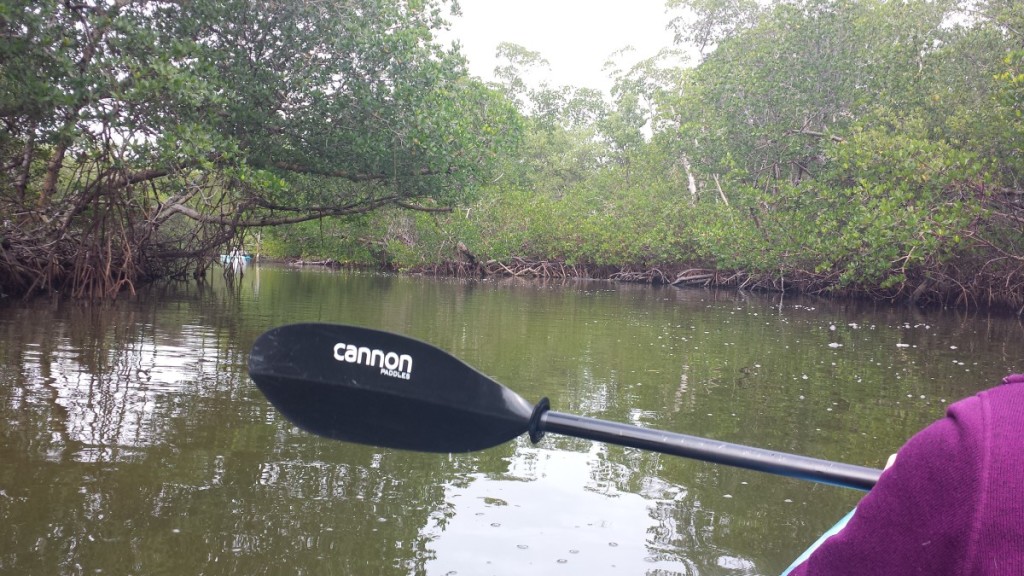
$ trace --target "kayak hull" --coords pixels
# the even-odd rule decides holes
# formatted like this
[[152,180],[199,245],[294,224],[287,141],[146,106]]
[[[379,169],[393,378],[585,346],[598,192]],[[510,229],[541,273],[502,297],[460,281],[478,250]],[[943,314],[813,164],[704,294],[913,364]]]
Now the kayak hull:
[[783,572],[781,576],[788,576],[792,570],[802,563],[822,544],[830,537],[842,530],[853,516],[856,509],[854,509],[841,519],[837,523],[824,533],[807,549]]

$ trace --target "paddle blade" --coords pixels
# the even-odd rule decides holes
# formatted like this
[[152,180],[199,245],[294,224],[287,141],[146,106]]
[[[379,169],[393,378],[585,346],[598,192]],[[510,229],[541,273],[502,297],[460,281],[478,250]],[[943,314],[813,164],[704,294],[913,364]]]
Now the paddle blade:
[[249,357],[249,375],[270,402],[291,421],[309,432],[334,439],[393,448],[431,452],[467,452],[499,445],[527,431],[533,409],[523,398],[444,351],[417,340],[385,332],[350,326],[308,323],[283,326],[267,331],[256,340]]

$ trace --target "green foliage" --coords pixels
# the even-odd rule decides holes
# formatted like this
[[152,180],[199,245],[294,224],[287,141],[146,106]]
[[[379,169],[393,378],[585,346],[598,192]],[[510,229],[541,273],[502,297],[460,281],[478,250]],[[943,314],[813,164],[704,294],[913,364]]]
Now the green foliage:
[[547,64],[540,54],[513,44],[500,44],[497,86],[468,77],[462,56],[435,43],[433,31],[444,27],[445,0],[293,1],[236,0],[177,3],[10,1],[0,6],[0,209],[6,216],[0,234],[14,248],[4,260],[5,286],[58,288],[67,276],[78,293],[118,290],[138,280],[181,272],[173,263],[184,257],[205,258],[249,228],[265,226],[260,248],[266,255],[335,260],[402,268],[461,258],[460,245],[481,259],[531,258],[599,268],[697,266],[764,276],[803,276],[816,285],[899,294],[930,282],[1024,284],[1018,269],[1024,258],[1021,194],[1024,129],[1024,17],[1017,0],[940,1],[805,0],[764,3],[741,0],[671,0],[676,39],[700,50],[700,65],[684,70],[669,64],[670,51],[625,67],[610,62],[611,98],[591,89],[535,82]]
[[975,196],[973,187],[983,177],[984,165],[976,156],[945,144],[877,130],[859,132],[842,144],[834,144],[830,150],[827,173],[817,180],[786,188],[777,201],[786,204],[772,213],[781,215],[777,227],[804,236],[797,242],[788,242],[806,249],[805,261],[791,263],[791,267],[807,269],[812,265],[817,273],[838,274],[837,285],[846,286],[851,284],[891,288],[906,282],[908,277],[939,267],[955,255],[981,211],[980,199]]
[[1024,137],[1024,49],[1011,51],[1004,60],[1005,70],[995,76],[1000,88],[999,96],[1006,112],[1006,123],[1018,137]]
[[[59,276],[92,277],[95,270],[107,270],[105,293],[136,281],[174,273],[180,261],[202,263],[246,228],[304,222],[333,216],[352,217],[391,205],[439,207],[466,201],[520,136],[520,114],[501,94],[468,76],[462,55],[435,42],[433,32],[444,27],[445,0],[268,1],[260,0],[195,1],[185,3],[12,1],[0,7],[0,197],[0,212],[19,215],[11,233],[21,249],[11,269],[61,270],[17,281],[26,286],[58,288]],[[111,261],[91,261],[98,253],[119,253]]]
[[1024,303],[1022,212],[1019,201],[1024,163],[1019,144],[1024,138],[1024,65],[1020,50],[1021,13],[1014,2],[800,0],[765,4],[724,0],[679,0],[668,5],[684,12],[672,21],[678,38],[702,48],[702,60],[694,69],[671,66],[667,52],[629,66],[608,65],[614,84],[609,98],[587,89],[530,83],[546,63],[540,54],[512,44],[501,45],[497,90],[517,112],[505,116],[523,130],[523,139],[496,159],[488,179],[478,179],[478,195],[453,212],[412,214],[384,211],[369,217],[364,231],[346,234],[368,249],[367,258],[403,268],[458,259],[460,242],[480,260],[555,260],[587,269],[654,268],[669,271],[693,267],[735,272],[746,278],[783,278],[817,290],[840,289],[914,298],[930,287],[960,294],[1002,291]]
[[693,45],[703,54],[715,48],[722,40],[735,36],[741,31],[754,25],[763,9],[762,4],[754,0],[667,0],[666,5],[669,9],[682,8],[686,10],[687,14],[673,18],[670,24],[675,33],[676,42]]

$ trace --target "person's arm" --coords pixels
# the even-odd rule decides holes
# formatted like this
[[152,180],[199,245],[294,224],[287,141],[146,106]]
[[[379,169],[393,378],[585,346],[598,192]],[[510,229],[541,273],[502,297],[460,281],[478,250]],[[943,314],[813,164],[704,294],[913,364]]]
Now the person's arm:
[[899,452],[894,464],[884,472],[878,483],[859,504],[853,517],[844,529],[823,543],[806,561],[791,572],[791,576],[892,575],[926,574],[931,576],[960,573],[960,564],[968,555],[969,537],[980,495],[978,467],[986,448],[975,435],[983,428],[980,410],[975,409],[979,398],[973,397],[958,403],[950,409],[950,415],[918,433]]

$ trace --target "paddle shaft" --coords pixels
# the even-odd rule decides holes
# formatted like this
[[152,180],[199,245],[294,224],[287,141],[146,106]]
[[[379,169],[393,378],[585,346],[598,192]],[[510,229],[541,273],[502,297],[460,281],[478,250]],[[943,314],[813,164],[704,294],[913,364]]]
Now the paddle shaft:
[[538,431],[554,433],[678,456],[844,487],[868,491],[875,485],[882,471],[875,469],[751,447],[681,434],[644,428],[592,418],[561,413],[549,410],[539,416]]

